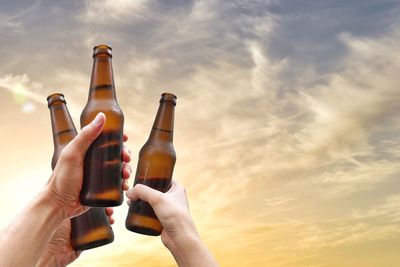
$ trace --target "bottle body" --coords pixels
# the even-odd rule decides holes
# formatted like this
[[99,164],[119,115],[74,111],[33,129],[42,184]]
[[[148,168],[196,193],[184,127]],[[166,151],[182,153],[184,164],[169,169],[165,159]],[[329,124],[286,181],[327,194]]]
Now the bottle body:
[[72,248],[76,251],[80,251],[94,248],[108,244],[114,242],[114,235],[107,215],[104,208],[96,207],[92,207],[86,212],[78,216],[71,219],[71,231],[70,236],[71,244]]
[[[97,247],[111,243],[114,239],[114,235],[104,208],[91,208],[86,212],[78,216],[71,219],[71,230],[70,235],[71,245],[74,250],[84,250]],[[52,169],[54,169],[58,160],[60,154],[62,150],[77,134],[76,130],[67,108],[63,94],[53,94],[48,97],[48,105],[50,110],[52,126],[54,149],[52,160]]]
[[80,194],[80,202],[84,205],[94,207],[106,207],[117,206],[123,203],[122,184],[122,159],[123,137],[123,129],[124,117],[122,111],[117,102],[115,92],[111,62],[111,47],[108,55],[107,48],[100,46],[94,48],[94,62],[88,102],[81,115],[81,127],[83,127],[91,122],[99,112],[103,112],[106,116],[106,122],[102,132],[96,139],[89,148],[85,156],[84,163],[84,175],[82,187]]
[[[170,103],[163,101],[165,97],[160,100],[160,105],[150,136],[148,140],[140,150],[134,185],[140,183],[165,193],[170,187],[174,168],[176,160],[176,156],[172,141],[173,135],[173,120],[175,103]],[[126,221],[126,228],[131,231],[147,235],[160,235],[162,230],[162,226],[150,205],[146,202],[139,200],[131,202]]]
[[53,139],[54,150],[52,158],[51,165],[52,169],[56,168],[55,167],[61,152],[64,147],[77,135],[77,131],[67,108],[65,98],[63,94],[56,93],[49,95],[47,99],[48,103],[48,107],[50,111]]
[[[167,192],[170,186],[176,158],[173,148],[164,144],[150,143],[143,146],[139,154],[139,159],[135,178],[134,185],[140,183],[162,192]],[[128,216],[126,220],[126,228],[134,232],[149,235],[160,235],[162,230],[162,226],[156,216],[154,211],[148,203],[141,200],[131,202],[130,207],[129,206]]]

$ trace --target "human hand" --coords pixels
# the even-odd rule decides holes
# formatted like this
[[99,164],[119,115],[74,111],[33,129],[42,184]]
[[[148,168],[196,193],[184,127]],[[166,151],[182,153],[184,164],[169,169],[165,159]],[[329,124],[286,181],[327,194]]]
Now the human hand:
[[186,192],[185,188],[173,181],[171,187],[165,194],[142,184],[136,184],[132,189],[128,190],[127,195],[129,199],[128,204],[132,201],[140,200],[148,202],[150,204],[163,227],[161,235],[161,239],[163,243],[171,252],[179,266],[192,267],[214,267],[219,266],[215,260],[201,240],[194,223],[190,215]]
[[[71,225],[71,219],[65,219],[60,225],[55,232],[50,240],[37,265],[37,267],[45,266],[49,267],[63,267],[71,263],[79,257],[82,251],[76,251],[72,248],[70,239]],[[114,224],[114,219],[112,216],[113,212],[113,208],[109,207],[110,208],[105,208],[110,224]]]
[[[72,248],[71,243],[70,237],[71,231],[71,222],[69,218],[64,220],[53,235],[40,259],[38,266],[65,266],[69,264],[75,260],[81,255],[81,251],[76,251]],[[129,188],[127,181],[130,177],[132,170],[129,164],[130,160],[130,150],[124,146],[122,158],[123,162],[122,178],[124,179],[122,186],[123,191],[127,191]],[[114,224],[114,219],[112,216],[114,209],[110,207],[105,208],[110,224]],[[124,134],[123,138],[124,143],[128,140],[128,136]]]
[[[104,126],[106,119],[104,113],[99,113],[92,122],[82,128],[81,132],[65,147],[61,153],[57,164],[46,188],[53,197],[54,200],[63,212],[64,218],[69,218],[83,213],[88,208],[81,205],[79,199],[79,194],[82,187],[83,173],[83,164],[85,155],[87,150],[94,140],[98,137]],[[130,154],[126,148],[124,148],[122,157],[123,163],[122,178],[128,178],[131,172],[131,168],[128,163],[130,160]],[[128,190],[128,185],[125,180],[122,185],[124,190]],[[126,135],[124,135],[124,141],[128,140],[127,139]]]
[[174,250],[176,247],[183,246],[185,242],[189,240],[200,239],[190,214],[185,188],[173,181],[172,182],[171,188],[165,193],[160,192],[142,184],[138,184],[128,191],[126,195],[129,199],[127,204],[130,205],[131,201],[135,201],[139,199],[149,203],[153,209],[163,227],[161,238],[164,245],[170,250]]

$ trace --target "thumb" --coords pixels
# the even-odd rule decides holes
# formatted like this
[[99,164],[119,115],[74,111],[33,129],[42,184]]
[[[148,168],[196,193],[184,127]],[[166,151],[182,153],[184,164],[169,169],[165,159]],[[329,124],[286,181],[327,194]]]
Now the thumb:
[[91,144],[92,144],[94,140],[98,137],[102,130],[105,124],[106,119],[105,114],[101,112],[96,115],[96,116],[93,121],[84,127],[82,129],[78,135],[71,141],[72,150],[76,151],[76,153],[77,153],[83,157]]

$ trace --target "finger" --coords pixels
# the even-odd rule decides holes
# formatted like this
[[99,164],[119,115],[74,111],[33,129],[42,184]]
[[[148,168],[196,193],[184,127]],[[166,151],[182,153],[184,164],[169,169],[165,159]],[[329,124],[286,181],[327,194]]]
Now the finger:
[[115,220],[114,219],[111,215],[109,218],[109,222],[111,225],[114,224]]
[[82,129],[80,133],[71,141],[69,145],[70,147],[74,152],[74,153],[78,153],[83,157],[89,147],[98,136],[101,132],[105,124],[106,118],[104,114],[105,113],[99,112],[101,113],[98,113],[93,121],[84,127]]
[[127,180],[124,180],[122,186],[122,190],[125,191],[129,190],[129,186]]
[[153,189],[145,185],[139,184],[137,184],[131,189],[127,191],[127,197],[134,201],[139,199],[149,203],[152,207],[156,206],[162,199],[164,194],[159,191]]
[[123,150],[122,157],[123,162],[125,162],[129,163],[131,160],[131,152],[129,148],[125,146],[124,146]]
[[131,203],[131,200],[129,198],[126,202],[129,207]]
[[105,208],[105,209],[107,216],[109,216],[113,215],[114,211],[115,210],[111,207],[109,207]]
[[128,137],[124,132],[123,137],[123,142],[126,142],[128,139]]
[[132,172],[132,168],[131,167],[129,164],[123,163],[122,178],[125,179],[129,179],[130,176]]

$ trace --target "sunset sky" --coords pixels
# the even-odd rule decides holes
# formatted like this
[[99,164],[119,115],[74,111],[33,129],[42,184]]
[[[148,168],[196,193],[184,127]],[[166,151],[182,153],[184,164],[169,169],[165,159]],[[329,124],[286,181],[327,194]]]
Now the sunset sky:
[[[133,170],[136,166],[138,151],[147,139],[162,92],[168,91],[177,95],[174,144],[177,155],[174,178],[187,188],[191,212],[202,238],[221,266],[316,267],[400,267],[400,1],[391,0],[295,0],[211,0],[203,1],[177,0],[17,1],[3,0],[0,9],[1,62],[0,67],[0,227],[4,227],[13,217],[44,185],[51,173],[50,163],[53,150],[50,119],[45,97],[54,92],[64,92],[70,112],[78,129],[80,114],[87,100],[92,63],[92,47],[103,42],[112,46],[117,97],[125,116],[125,128],[134,157]],[[128,206],[124,204],[115,209],[115,240],[112,244],[83,253],[73,266],[175,266],[175,262],[158,237],[147,237],[127,231],[124,225]]]

